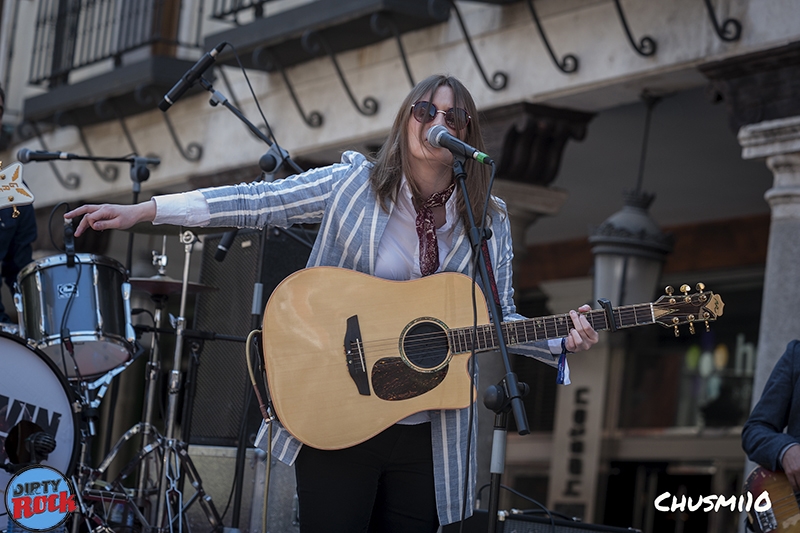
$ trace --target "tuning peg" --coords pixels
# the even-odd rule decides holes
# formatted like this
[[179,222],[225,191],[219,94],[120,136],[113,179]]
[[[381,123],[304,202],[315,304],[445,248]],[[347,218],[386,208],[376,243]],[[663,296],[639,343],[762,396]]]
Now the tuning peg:
[[684,295],[684,296],[683,300],[688,303],[692,302],[691,301],[691,297],[688,294],[691,289],[691,287],[687,284],[682,284],[680,288],[680,290]]
[[700,282],[696,284],[696,289],[699,293],[700,292],[704,291],[706,287],[704,283]]
[[672,320],[673,324],[674,332],[675,337],[679,337],[680,333],[678,327],[678,325],[680,321],[680,319],[674,316]]
[[710,313],[706,311],[703,315],[704,316],[704,320],[706,331],[707,332],[711,331],[710,330],[709,317],[710,319]]
[[691,335],[694,335],[695,333],[695,327],[693,322],[690,322],[689,325],[689,330]]
[[669,299],[669,303],[671,304],[675,304],[676,300],[673,296],[674,292],[674,288],[670,285],[669,285],[665,287],[665,293],[670,297]]

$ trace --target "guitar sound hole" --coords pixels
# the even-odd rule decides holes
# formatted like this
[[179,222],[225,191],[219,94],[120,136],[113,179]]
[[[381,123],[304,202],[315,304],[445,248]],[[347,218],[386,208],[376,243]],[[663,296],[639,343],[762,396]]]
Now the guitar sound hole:
[[435,369],[447,360],[449,346],[447,334],[438,324],[430,322],[420,322],[411,327],[403,338],[403,348],[405,356],[408,362],[422,369]]

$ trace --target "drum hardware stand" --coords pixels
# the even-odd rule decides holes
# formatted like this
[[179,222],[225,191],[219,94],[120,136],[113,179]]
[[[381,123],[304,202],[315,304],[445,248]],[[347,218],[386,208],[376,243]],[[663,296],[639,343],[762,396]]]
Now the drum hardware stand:
[[[202,337],[214,338],[214,334],[196,333],[186,329],[184,317],[189,284],[188,280],[191,252],[194,244],[199,239],[190,231],[184,231],[180,237],[185,249],[185,259],[181,294],[180,315],[176,321],[176,331],[165,331],[160,328],[167,295],[152,295],[156,303],[155,328],[136,327],[137,331],[154,331],[148,370],[148,377],[144,415],[145,420],[137,424],[122,435],[98,468],[90,472],[87,480],[94,484],[104,474],[124,444],[138,435],[142,435],[143,445],[138,454],[123,468],[115,479],[84,490],[83,494],[87,499],[105,502],[125,503],[132,511],[145,532],[171,532],[176,520],[180,521],[189,507],[198,501],[214,531],[222,531],[222,519],[209,496],[203,490],[202,481],[188,454],[186,443],[175,437],[178,396],[181,386],[181,358],[184,337]],[[170,374],[165,434],[161,434],[152,423],[156,391],[156,381],[159,369],[156,333],[176,333],[176,343],[172,370]],[[157,489],[148,489],[149,473],[149,460],[160,460]],[[184,473],[196,491],[185,503],[179,484]],[[145,516],[142,511],[149,503],[149,496],[155,490],[159,495],[155,506],[155,521]],[[130,474],[138,469],[140,476],[136,490],[126,489],[122,483]],[[159,265],[159,271],[163,276],[166,265],[166,255],[154,253],[154,264]],[[88,514],[100,520],[90,508]],[[175,498],[177,505],[168,500]]]
[[[225,95],[214,89],[213,85],[201,75],[197,80],[198,84],[211,94],[209,103],[213,108],[221,104],[230,111],[249,128],[254,135],[266,143],[269,149],[259,160],[259,165],[267,176],[272,176],[283,164],[290,167],[297,173],[303,172],[302,168],[290,158],[288,152],[272,142],[269,136],[247,119],[244,115],[236,106],[232,105]],[[234,478],[235,487],[231,523],[231,528],[238,529],[241,503],[245,460],[245,439],[246,425],[242,423],[242,429],[238,437]],[[253,329],[258,329],[260,322],[260,316],[264,309],[262,302],[263,295],[262,272],[262,261],[259,257],[259,265],[257,269],[258,278],[254,286],[252,317]],[[266,240],[266,228],[261,231],[262,246],[260,255],[263,257],[264,244]],[[246,418],[251,396],[248,396],[248,402],[243,408],[242,416]],[[267,122],[267,129],[272,133]]]
[[[82,422],[77,474],[72,479],[76,495],[80,494],[85,488],[90,478],[91,470],[87,464],[90,454],[91,441],[96,435],[96,422],[98,418],[98,410],[101,402],[113,378],[129,367],[142,352],[140,345],[137,354],[124,364],[117,367],[92,382],[81,381],[74,387],[77,399],[73,406],[75,411],[80,413]],[[78,498],[79,515],[84,516],[91,514],[79,495]],[[78,533],[79,520],[75,519],[72,523],[72,533]]]
[[[146,369],[145,402],[143,417],[143,432],[142,443],[144,449],[149,445],[151,434],[154,430],[152,421],[155,405],[156,386],[160,370],[158,338],[157,330],[162,327],[163,313],[169,296],[153,294],[151,298],[155,305],[154,318],[154,331],[151,340],[150,354]],[[137,491],[137,504],[143,508],[148,501],[147,484],[149,477],[149,462],[146,457],[140,464]],[[165,276],[168,259],[166,253],[166,234],[162,240],[162,250],[160,255],[154,250],[152,254],[152,264],[157,267],[158,275]],[[162,438],[158,436],[157,440],[160,442]]]
[[[172,531],[173,520],[180,520],[184,510],[198,498],[209,522],[215,530],[222,530],[222,520],[209,496],[204,492],[200,478],[187,452],[185,443],[176,439],[175,432],[175,424],[177,412],[178,395],[180,391],[181,371],[181,360],[185,330],[185,320],[186,302],[188,291],[190,262],[193,246],[198,240],[195,234],[187,230],[181,234],[180,239],[184,246],[185,256],[183,273],[180,309],[180,315],[177,319],[174,359],[169,381],[165,445],[160,476],[156,516],[156,527],[161,531]],[[182,501],[182,495],[178,487],[181,465],[185,467],[191,482],[196,491],[195,495],[184,508]],[[170,495],[178,497],[181,502],[178,507],[180,514],[176,517],[171,517],[165,528],[165,518],[168,510],[172,509],[167,500]]]

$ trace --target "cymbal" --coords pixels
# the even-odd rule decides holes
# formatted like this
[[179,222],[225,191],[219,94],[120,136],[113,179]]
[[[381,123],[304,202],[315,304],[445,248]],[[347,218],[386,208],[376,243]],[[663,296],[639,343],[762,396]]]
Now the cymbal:
[[[132,288],[146,292],[152,295],[166,295],[180,294],[182,291],[182,282],[166,276],[160,275],[156,275],[148,278],[131,278],[129,281]],[[187,294],[196,294],[205,292],[216,291],[217,288],[193,282],[189,282],[187,288]]]
[[161,224],[155,225],[149,222],[141,222],[123,231],[139,234],[156,235],[178,236],[187,230],[192,231],[195,235],[208,234],[221,234],[237,228],[212,226],[200,227],[187,227],[168,224]]

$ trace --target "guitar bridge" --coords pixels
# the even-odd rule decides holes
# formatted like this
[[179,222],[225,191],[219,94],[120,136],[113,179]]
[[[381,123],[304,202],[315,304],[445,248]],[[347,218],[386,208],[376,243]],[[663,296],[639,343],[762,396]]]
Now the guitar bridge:
[[344,348],[347,367],[350,375],[357,387],[359,394],[367,396],[371,395],[370,390],[363,344],[357,315],[347,318],[347,326],[344,341]]
[[767,510],[759,512],[757,510],[755,513],[758,523],[759,531],[768,532],[776,531],[778,529],[778,525],[777,520],[774,513],[771,508]]

